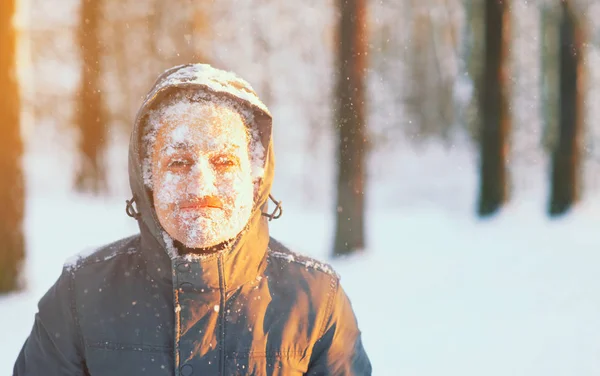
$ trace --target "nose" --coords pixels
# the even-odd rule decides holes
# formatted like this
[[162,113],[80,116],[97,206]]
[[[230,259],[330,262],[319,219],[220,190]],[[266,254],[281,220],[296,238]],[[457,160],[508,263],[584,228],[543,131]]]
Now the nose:
[[215,189],[216,176],[208,161],[197,161],[192,168],[188,176],[189,180],[187,185],[188,191],[187,193],[196,195],[200,197],[214,193]]

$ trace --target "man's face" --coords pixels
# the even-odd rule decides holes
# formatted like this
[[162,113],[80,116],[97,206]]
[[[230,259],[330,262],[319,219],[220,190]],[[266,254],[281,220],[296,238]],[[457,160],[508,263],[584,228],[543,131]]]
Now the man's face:
[[240,115],[234,110],[211,103],[193,103],[185,106],[177,106],[169,109],[160,118],[161,126],[158,131],[152,155],[153,196],[156,212],[161,225],[171,237],[192,248],[206,248],[234,238],[246,225],[251,215],[254,199],[254,192],[249,155],[247,130]]

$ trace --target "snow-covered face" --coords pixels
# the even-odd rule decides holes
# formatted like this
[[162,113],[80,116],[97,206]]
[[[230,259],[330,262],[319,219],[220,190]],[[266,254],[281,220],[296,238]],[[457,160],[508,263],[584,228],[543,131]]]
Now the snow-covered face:
[[239,113],[232,109],[212,103],[195,103],[175,109],[178,116],[164,116],[159,119],[161,125],[156,135],[152,153],[152,186],[155,209],[161,225],[171,237],[192,248],[207,248],[234,238],[241,232],[249,220],[254,205],[254,190],[247,129]]

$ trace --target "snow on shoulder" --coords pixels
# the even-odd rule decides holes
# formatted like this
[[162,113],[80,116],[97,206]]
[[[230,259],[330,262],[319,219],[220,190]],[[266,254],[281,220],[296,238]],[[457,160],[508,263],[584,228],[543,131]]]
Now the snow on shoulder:
[[139,248],[135,246],[134,242],[140,235],[134,235],[129,237],[128,237],[98,248],[91,247],[83,250],[67,259],[64,263],[64,268],[71,272],[76,270],[85,265],[109,260],[121,254],[131,254],[136,253]]
[[284,260],[290,263],[295,263],[303,266],[308,269],[316,270],[332,276],[339,280],[340,278],[339,274],[328,264],[314,259],[307,256],[296,253],[289,250],[282,245],[273,242],[269,246],[268,250],[269,256]]

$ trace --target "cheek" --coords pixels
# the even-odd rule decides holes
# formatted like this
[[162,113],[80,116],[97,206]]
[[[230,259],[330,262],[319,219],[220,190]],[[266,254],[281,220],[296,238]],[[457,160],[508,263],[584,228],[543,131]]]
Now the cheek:
[[[218,184],[217,188],[221,197],[225,199],[229,205],[237,205],[244,204],[248,197],[249,196],[252,196],[253,192],[251,178],[250,176],[241,172],[235,173],[227,173],[223,175]],[[252,200],[252,197],[249,198]]]
[[170,173],[166,173],[160,177],[159,183],[156,186],[154,195],[155,199],[155,205],[160,208],[164,210],[171,204],[176,203],[181,195],[182,189],[181,191],[182,178],[175,174]]

